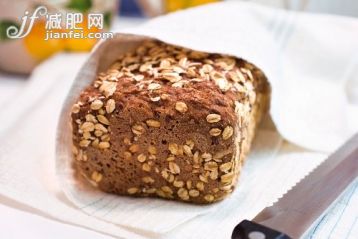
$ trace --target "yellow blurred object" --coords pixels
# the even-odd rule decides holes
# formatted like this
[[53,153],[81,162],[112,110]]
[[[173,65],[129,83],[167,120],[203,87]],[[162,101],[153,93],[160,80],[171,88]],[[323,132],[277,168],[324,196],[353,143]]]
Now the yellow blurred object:
[[[41,19],[36,21],[31,31],[28,36],[23,39],[25,47],[28,51],[36,60],[40,61],[47,58],[53,54],[65,49],[65,44],[64,39],[51,39],[45,40],[46,32],[46,21]],[[62,30],[53,30],[54,32],[56,31],[60,32]]]
[[220,0],[192,0],[188,2],[190,2],[189,8],[190,7],[192,7],[205,4],[217,2]]
[[76,26],[80,28],[81,29],[69,30],[67,31],[72,31],[75,33],[83,33],[84,37],[79,39],[73,38],[65,39],[66,43],[66,50],[73,51],[90,51],[95,44],[98,40],[99,39],[93,39],[87,38],[89,33],[97,33],[102,31],[96,27],[91,27],[89,30],[87,27],[88,22],[88,18],[86,14],[83,17],[83,21]]
[[209,3],[212,3],[220,1],[221,0],[164,0],[165,4],[165,7],[167,12],[171,12],[174,11],[191,7],[193,7]]

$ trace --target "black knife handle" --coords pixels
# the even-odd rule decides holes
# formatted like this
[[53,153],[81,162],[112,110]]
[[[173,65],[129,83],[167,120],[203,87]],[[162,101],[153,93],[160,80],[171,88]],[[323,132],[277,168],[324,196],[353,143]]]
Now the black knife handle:
[[291,239],[290,237],[285,234],[280,232],[264,226],[247,220],[244,220],[236,226],[232,234],[232,239]]

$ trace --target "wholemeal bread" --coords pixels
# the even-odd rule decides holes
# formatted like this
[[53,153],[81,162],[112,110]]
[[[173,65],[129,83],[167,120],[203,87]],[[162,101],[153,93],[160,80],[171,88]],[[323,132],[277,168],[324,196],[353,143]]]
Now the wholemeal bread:
[[99,73],[97,79],[82,92],[72,110],[72,118],[74,157],[74,166],[78,172],[103,191],[122,195],[158,197],[196,203],[209,203],[221,200],[233,191],[244,160],[248,152],[258,124],[263,114],[267,111],[270,92],[266,77],[259,69],[244,60],[224,55],[199,52],[155,41],[147,41],[140,45],[135,52],[129,52],[123,55],[105,72]]

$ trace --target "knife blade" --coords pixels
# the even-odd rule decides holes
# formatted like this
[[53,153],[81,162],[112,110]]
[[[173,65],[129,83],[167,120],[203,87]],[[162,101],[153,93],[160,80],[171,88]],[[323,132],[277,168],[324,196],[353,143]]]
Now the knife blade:
[[232,234],[232,239],[276,239],[299,238],[303,237],[345,191],[348,187],[358,176],[358,134],[356,134],[333,154],[332,154],[314,170],[280,198],[277,202],[261,211],[252,221],[245,220],[236,226]]

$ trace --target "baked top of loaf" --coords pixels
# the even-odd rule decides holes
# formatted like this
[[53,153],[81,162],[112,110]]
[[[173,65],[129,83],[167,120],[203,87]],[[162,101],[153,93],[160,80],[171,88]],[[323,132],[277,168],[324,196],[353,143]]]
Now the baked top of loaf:
[[100,73],[95,81],[83,91],[72,110],[74,151],[77,167],[83,175],[91,180],[102,190],[119,194],[150,195],[200,203],[205,203],[219,200],[232,191],[245,153],[245,144],[249,146],[252,136],[249,127],[254,127],[257,123],[253,116],[255,107],[262,111],[264,104],[258,107],[258,96],[267,94],[268,86],[263,73],[257,68],[243,60],[219,54],[208,54],[166,44],[156,41],[149,41],[144,43],[133,52],[129,52],[121,56],[106,72]]

